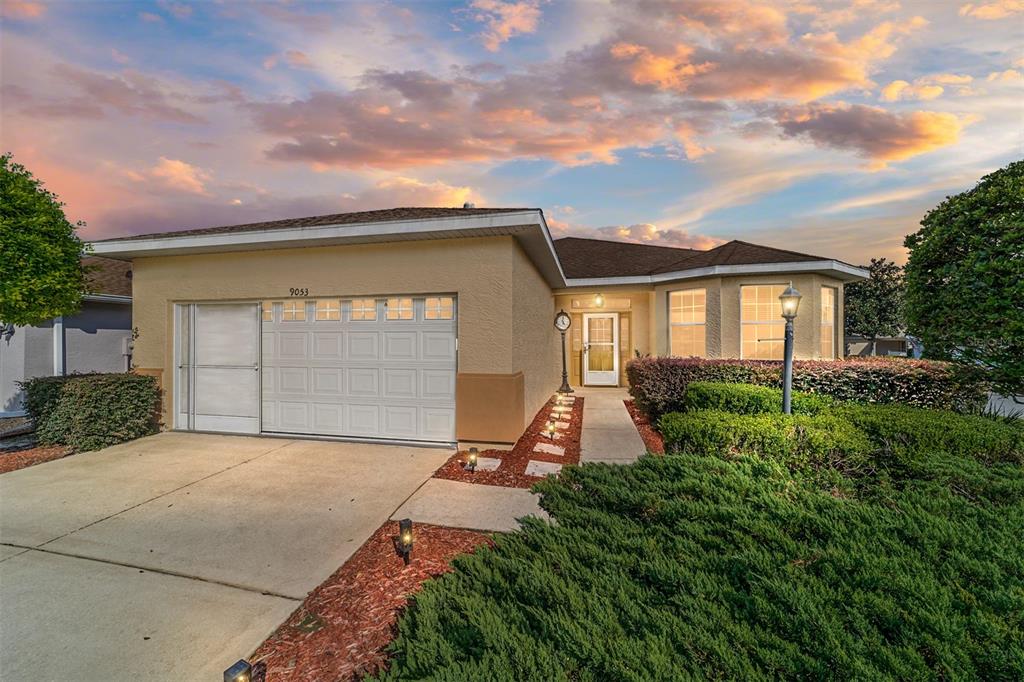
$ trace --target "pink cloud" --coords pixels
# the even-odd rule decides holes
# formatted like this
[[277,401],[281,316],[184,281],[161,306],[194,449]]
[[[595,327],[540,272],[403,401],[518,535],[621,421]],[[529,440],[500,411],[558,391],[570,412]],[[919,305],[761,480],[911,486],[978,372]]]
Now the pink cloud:
[[1024,12],[1024,0],[995,0],[997,1],[977,4],[969,3],[960,7],[959,12],[960,16],[968,16],[976,19],[989,20],[994,20],[1003,19],[1018,13]]
[[4,0],[0,5],[0,16],[10,19],[14,19],[29,20],[41,18],[46,12],[47,8],[45,4],[36,0]]
[[499,51],[501,45],[517,35],[530,34],[536,32],[541,14],[537,0],[525,0],[517,2],[504,2],[500,0],[473,0],[470,6],[478,11],[474,17],[476,21],[485,23],[487,28],[481,35],[481,39],[486,49],[493,52]]
[[[208,171],[180,160],[160,157],[158,163],[148,171],[148,176],[154,179],[168,188],[190,194],[209,195],[206,185],[211,179],[212,175]],[[142,179],[135,175],[132,179]]]

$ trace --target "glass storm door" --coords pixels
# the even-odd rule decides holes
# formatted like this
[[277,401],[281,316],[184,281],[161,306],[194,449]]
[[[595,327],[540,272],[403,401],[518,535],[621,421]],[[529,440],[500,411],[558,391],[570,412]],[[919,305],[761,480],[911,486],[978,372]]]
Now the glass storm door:
[[617,386],[619,373],[618,332],[618,313],[592,313],[583,315],[584,384],[598,386]]

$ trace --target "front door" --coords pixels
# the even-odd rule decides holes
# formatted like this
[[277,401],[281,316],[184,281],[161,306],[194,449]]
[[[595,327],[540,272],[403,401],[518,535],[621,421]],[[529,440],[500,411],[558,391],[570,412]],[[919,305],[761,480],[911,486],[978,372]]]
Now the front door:
[[583,315],[583,345],[584,385],[605,386],[618,386],[619,364],[618,313],[589,313]]

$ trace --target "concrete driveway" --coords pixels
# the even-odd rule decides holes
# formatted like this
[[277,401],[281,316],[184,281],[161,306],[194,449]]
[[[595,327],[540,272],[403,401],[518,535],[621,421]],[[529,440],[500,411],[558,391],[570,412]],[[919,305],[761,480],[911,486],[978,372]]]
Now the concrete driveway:
[[152,679],[215,680],[236,659],[247,656],[314,588],[340,566],[452,453],[438,449],[165,432],[133,442],[0,475],[0,680],[104,680]]

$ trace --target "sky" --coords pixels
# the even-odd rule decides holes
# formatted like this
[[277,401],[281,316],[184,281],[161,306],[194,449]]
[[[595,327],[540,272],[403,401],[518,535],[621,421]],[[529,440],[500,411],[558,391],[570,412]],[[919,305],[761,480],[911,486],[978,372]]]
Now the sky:
[[64,200],[69,219],[85,221],[85,239],[400,206],[540,207],[555,237],[570,235],[699,248],[740,239],[861,264],[876,256],[904,262],[903,239],[943,197],[968,189],[982,176],[1024,156],[1024,0],[854,0],[845,3],[804,0],[685,0],[641,3],[472,0],[465,2],[253,2],[158,0],[153,2],[0,0],[0,151],[10,153]]

